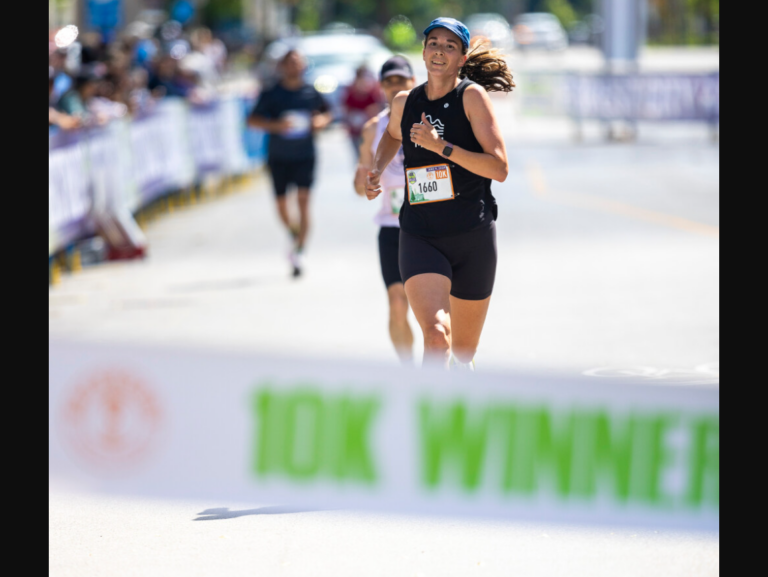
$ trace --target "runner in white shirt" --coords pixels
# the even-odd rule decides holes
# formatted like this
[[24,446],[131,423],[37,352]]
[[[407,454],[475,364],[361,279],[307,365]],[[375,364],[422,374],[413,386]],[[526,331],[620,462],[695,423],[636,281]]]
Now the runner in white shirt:
[[[373,220],[380,226],[378,239],[381,269],[389,300],[389,327],[390,337],[400,359],[405,365],[413,361],[413,335],[407,319],[409,307],[398,264],[399,242],[399,211],[404,200],[405,178],[402,147],[382,175],[381,182],[384,191],[381,195],[381,206]],[[389,123],[389,107],[381,113],[367,121],[363,128],[358,167],[354,179],[355,190],[361,197],[366,195],[366,176],[372,165],[377,146]],[[380,75],[381,86],[390,105],[398,92],[411,90],[417,84],[410,63],[403,56],[394,56],[383,64]]]

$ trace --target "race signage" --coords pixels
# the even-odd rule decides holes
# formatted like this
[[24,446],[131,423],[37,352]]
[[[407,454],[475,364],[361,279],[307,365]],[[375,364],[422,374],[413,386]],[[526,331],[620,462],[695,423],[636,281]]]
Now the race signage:
[[454,193],[450,168],[447,164],[443,165],[438,165],[407,169],[406,174],[409,191],[409,202],[413,205],[449,200],[454,199]]
[[184,498],[224,499],[277,504],[584,523],[640,524],[657,527],[717,529],[719,525],[719,404],[717,388],[637,385],[577,376],[464,373],[401,369],[397,367],[271,359],[245,356],[52,342],[49,351],[49,469],[51,478],[102,491]]

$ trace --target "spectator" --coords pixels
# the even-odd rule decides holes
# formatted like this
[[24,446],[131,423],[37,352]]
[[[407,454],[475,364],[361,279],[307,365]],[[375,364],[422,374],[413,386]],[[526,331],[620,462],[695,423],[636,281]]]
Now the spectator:
[[141,113],[151,108],[156,98],[167,96],[180,97],[195,105],[208,103],[217,97],[216,84],[226,66],[227,51],[222,42],[214,37],[208,28],[199,28],[186,38],[177,22],[178,33],[168,37],[163,45],[152,35],[157,32],[156,26],[138,22],[128,26],[118,38],[107,41],[99,32],[85,32],[80,37],[80,42],[73,42],[65,48],[58,48],[52,31],[49,43],[49,124],[66,128],[102,124],[114,119]]
[[213,37],[211,30],[205,27],[200,27],[191,33],[191,42],[193,50],[202,54],[210,61],[217,76],[224,72],[226,66],[227,56],[227,49],[222,41]]
[[53,99],[55,75],[53,68],[49,66],[49,126],[57,126],[64,130],[69,130],[77,128],[80,126],[80,119],[74,116],[69,115],[59,111],[55,107],[55,100]]
[[63,95],[59,101],[57,107],[58,111],[79,118],[81,125],[103,124],[108,121],[108,117],[96,106],[94,110],[89,110],[89,105],[99,92],[100,75],[90,66],[84,66],[74,79],[73,88]]
[[62,95],[58,102],[58,108],[60,111],[73,116],[85,117],[87,114],[86,102],[96,95],[98,90],[98,78],[92,69],[83,67],[74,80],[72,88]]
[[376,81],[370,71],[363,65],[357,69],[355,79],[345,94],[342,102],[345,114],[345,122],[356,155],[358,155],[363,125],[382,110],[382,97]]
[[150,74],[149,88],[154,96],[160,98],[167,96],[177,96],[184,97],[187,95],[188,87],[186,82],[182,81],[179,72],[178,61],[169,54],[165,54],[159,58]]
[[104,121],[108,121],[126,116],[128,112],[128,108],[119,92],[119,88],[123,82],[122,78],[113,74],[109,74],[98,82],[96,94],[87,101],[86,106],[89,112],[104,119]]
[[56,49],[49,55],[49,65],[53,70],[54,85],[52,95],[53,100],[56,101],[65,93],[71,89],[73,83],[72,78],[66,73],[66,50],[60,49]]
[[130,73],[130,89],[128,103],[129,112],[134,115],[143,113],[149,110],[154,105],[154,100],[148,87],[149,76],[147,71],[142,67],[136,67]]

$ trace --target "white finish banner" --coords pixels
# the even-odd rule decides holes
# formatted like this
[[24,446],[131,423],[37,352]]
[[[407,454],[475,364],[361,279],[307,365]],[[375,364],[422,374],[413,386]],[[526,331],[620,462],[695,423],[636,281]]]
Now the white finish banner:
[[464,373],[405,369],[379,365],[275,359],[209,352],[51,342],[49,349],[49,473],[52,480],[73,483],[94,490],[166,497],[220,499],[300,506],[479,516],[545,522],[606,523],[714,530],[719,528],[719,391],[714,388],[637,385],[582,376]]

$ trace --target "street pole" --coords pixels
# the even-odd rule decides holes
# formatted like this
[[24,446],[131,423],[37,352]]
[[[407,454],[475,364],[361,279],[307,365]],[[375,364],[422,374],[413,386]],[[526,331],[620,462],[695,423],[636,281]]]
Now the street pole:
[[[646,42],[648,15],[647,0],[600,0],[599,12],[603,20],[604,28],[601,40],[601,47],[604,58],[605,82],[613,83],[613,78],[618,75],[631,75],[639,73],[639,49]],[[634,139],[636,135],[636,120],[627,118],[628,124],[626,134],[621,135],[616,133],[616,128],[610,120],[607,121],[606,132],[609,140],[624,139]]]

